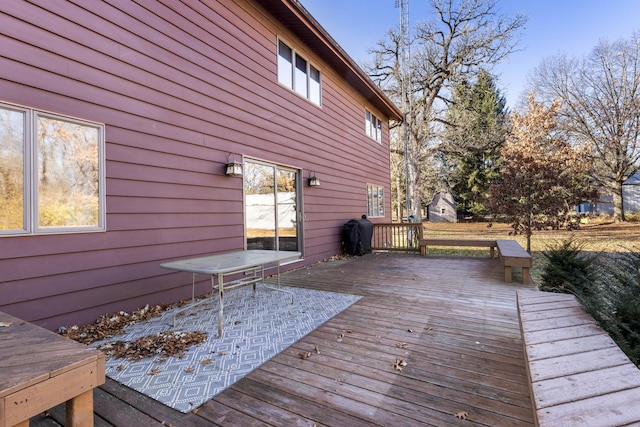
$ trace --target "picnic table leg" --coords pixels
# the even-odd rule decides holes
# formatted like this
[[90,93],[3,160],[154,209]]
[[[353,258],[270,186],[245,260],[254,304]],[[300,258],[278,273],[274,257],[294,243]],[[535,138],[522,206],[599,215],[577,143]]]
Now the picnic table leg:
[[66,426],[71,427],[86,427],[94,425],[93,400],[93,388],[81,394],[66,402]]
[[[222,332],[223,316],[224,308],[224,300],[223,302],[224,295],[224,291],[223,287],[224,283],[224,274],[218,274],[218,278],[219,300],[219,304],[218,327],[218,335],[221,339],[223,335]],[[214,275],[212,275],[212,283],[214,279]]]

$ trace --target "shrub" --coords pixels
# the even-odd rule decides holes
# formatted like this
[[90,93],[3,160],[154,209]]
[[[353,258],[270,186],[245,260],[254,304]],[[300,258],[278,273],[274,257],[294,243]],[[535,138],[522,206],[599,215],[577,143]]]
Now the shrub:
[[636,213],[627,212],[629,213],[625,213],[625,219],[627,222],[631,222],[635,223],[640,222],[640,212],[634,212]]
[[558,242],[547,250],[542,252],[547,261],[547,263],[542,274],[542,282],[540,289],[544,291],[554,292],[571,293],[575,295],[580,301],[593,295],[596,284],[596,271],[595,264],[599,255],[598,253],[592,254],[587,254],[582,251],[583,246],[571,239]]
[[570,239],[558,243],[553,247],[543,252],[547,262],[542,274],[542,282],[540,289],[544,291],[570,293],[575,295],[583,307],[610,336],[635,365],[640,366],[640,251],[614,254],[604,257],[599,253],[586,253],[582,250],[583,246]]
[[614,262],[609,263],[605,270],[607,274],[605,282],[607,285],[603,293],[604,304],[598,320],[603,328],[609,333],[620,347],[636,365],[640,365],[640,252],[636,251],[618,254]]

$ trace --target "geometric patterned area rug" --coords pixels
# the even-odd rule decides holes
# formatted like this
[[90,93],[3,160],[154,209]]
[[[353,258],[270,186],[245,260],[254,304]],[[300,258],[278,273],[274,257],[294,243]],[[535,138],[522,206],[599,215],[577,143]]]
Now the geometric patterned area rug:
[[293,305],[290,294],[269,290],[258,284],[255,299],[251,285],[225,292],[223,337],[219,339],[217,330],[218,322],[217,299],[192,308],[176,318],[175,329],[173,325],[173,312],[179,308],[166,311],[162,316],[129,326],[125,333],[105,340],[93,343],[92,347],[118,340],[131,341],[141,337],[166,331],[202,331],[208,334],[206,341],[198,346],[193,346],[181,357],[152,357],[136,361],[114,358],[106,361],[106,375],[117,382],[136,390],[174,409],[185,413],[195,409],[325,322],[357,301],[360,296],[293,287],[281,287],[294,294]]

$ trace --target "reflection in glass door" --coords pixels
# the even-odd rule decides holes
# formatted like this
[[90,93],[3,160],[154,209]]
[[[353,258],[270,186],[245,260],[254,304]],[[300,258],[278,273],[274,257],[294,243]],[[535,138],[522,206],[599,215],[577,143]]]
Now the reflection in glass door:
[[279,167],[275,165],[245,160],[244,184],[245,204],[246,238],[246,249],[286,250],[291,251],[299,251],[301,246],[299,240],[300,236],[299,229],[298,194],[299,172],[295,170]]

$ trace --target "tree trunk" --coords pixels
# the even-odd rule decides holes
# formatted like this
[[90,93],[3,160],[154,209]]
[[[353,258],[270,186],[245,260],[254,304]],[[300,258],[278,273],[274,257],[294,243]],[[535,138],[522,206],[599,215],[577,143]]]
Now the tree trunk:
[[614,222],[621,222],[625,221],[625,217],[623,201],[623,182],[614,182],[613,185],[613,190],[612,194],[613,198],[612,205],[613,203],[613,210]]
[[531,245],[532,225],[532,216],[531,212],[529,212],[527,220],[527,228],[526,233],[527,245],[526,250],[530,255],[531,253]]
[[417,168],[419,167],[416,163],[415,159],[417,150],[417,144],[410,133],[405,133],[405,155],[406,187],[406,212],[408,222],[422,222],[420,206],[420,193],[418,190],[419,183],[417,177],[419,176]]

